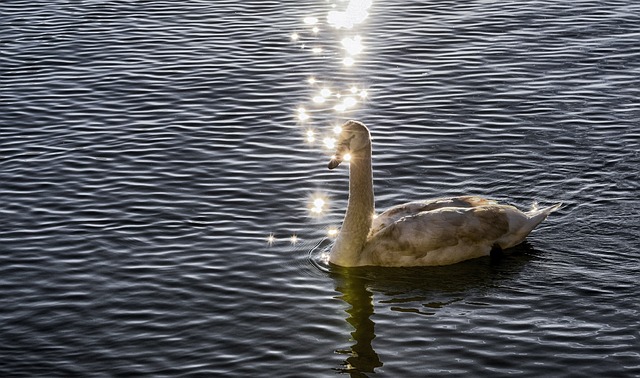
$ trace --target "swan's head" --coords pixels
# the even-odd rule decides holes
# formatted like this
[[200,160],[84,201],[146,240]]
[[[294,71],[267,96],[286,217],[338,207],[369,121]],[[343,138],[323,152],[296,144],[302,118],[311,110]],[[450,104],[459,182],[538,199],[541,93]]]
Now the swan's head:
[[341,126],[341,130],[336,142],[337,149],[334,155],[328,165],[328,169],[335,169],[344,159],[345,155],[350,154],[352,159],[358,157],[358,152],[371,147],[371,140],[369,130],[364,124],[358,121],[350,120]]

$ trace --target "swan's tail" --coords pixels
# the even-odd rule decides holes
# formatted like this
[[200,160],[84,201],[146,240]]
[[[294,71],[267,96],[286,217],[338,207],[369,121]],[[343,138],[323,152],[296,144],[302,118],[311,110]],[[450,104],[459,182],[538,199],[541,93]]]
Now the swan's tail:
[[562,202],[549,207],[538,209],[535,203],[530,211],[524,213],[520,211],[516,210],[510,213],[509,220],[510,229],[508,233],[503,236],[497,243],[501,248],[509,248],[519,244],[524,241],[528,234],[547,218],[548,215],[562,206]]
[[531,229],[535,228],[539,224],[546,219],[549,214],[557,210],[562,207],[563,203],[558,203],[554,205],[545,208],[541,208],[541,209],[537,207],[537,203],[534,203],[531,210],[525,213],[529,219],[528,223],[532,226]]

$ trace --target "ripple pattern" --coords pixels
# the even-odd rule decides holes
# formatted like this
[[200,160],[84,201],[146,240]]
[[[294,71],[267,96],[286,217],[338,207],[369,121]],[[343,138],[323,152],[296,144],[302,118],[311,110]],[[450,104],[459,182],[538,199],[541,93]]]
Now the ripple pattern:
[[[638,284],[640,240],[640,6],[631,0],[449,1],[371,2],[367,19],[353,30],[335,30],[325,20],[333,2],[221,1],[52,1],[41,3],[13,0],[0,3],[0,293],[0,375],[13,377],[192,376],[315,377],[340,375],[403,377],[431,375],[492,376],[635,376],[640,374]],[[372,128],[377,205],[380,209],[410,199],[466,194],[484,195],[528,208],[533,201],[566,203],[524,245],[501,259],[480,259],[442,268],[340,270],[322,265],[316,252],[327,249],[326,230],[339,224],[346,201],[346,171],[326,171],[327,150],[304,139],[308,129],[316,130],[319,141],[339,120],[360,118]],[[310,101],[317,88],[307,82],[312,76],[336,91],[355,85],[369,94],[346,112]],[[362,36],[364,48],[351,67],[345,67],[341,37]],[[318,192],[327,197],[327,214],[310,216],[307,202]],[[296,119],[296,108],[307,107],[308,121]],[[318,33],[303,20],[316,16]]]

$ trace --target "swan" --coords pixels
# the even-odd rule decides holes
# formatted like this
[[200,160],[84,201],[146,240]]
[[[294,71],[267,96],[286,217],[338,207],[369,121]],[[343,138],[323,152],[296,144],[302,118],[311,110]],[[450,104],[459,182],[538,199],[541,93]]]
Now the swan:
[[369,129],[362,122],[351,120],[343,124],[336,142],[336,153],[331,158],[328,167],[332,171],[344,160],[349,159],[349,194],[347,207],[343,222],[329,256],[329,263],[345,267],[370,266],[401,267],[447,265],[488,255],[493,248],[506,249],[522,243],[527,235],[552,212],[562,205],[558,204],[545,208],[523,212],[512,206],[500,204],[494,201],[475,196],[454,197],[412,202],[394,206],[375,217],[371,158],[372,146]]

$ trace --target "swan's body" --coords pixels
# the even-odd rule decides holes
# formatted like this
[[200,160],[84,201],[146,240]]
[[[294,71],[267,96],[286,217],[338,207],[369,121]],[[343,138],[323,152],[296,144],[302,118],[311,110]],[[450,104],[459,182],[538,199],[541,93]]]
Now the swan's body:
[[532,230],[560,205],[524,213],[512,206],[499,204],[493,201],[474,196],[456,197],[406,203],[391,208],[374,217],[374,200],[371,159],[371,140],[369,131],[364,124],[356,121],[349,121],[343,125],[337,145],[337,152],[329,164],[329,170],[337,167],[348,152],[351,156],[350,163],[349,197],[347,209],[341,230],[330,254],[329,261],[333,264],[347,267],[360,266],[414,266],[447,265],[478,257],[489,255],[492,248],[506,249],[520,244]]

